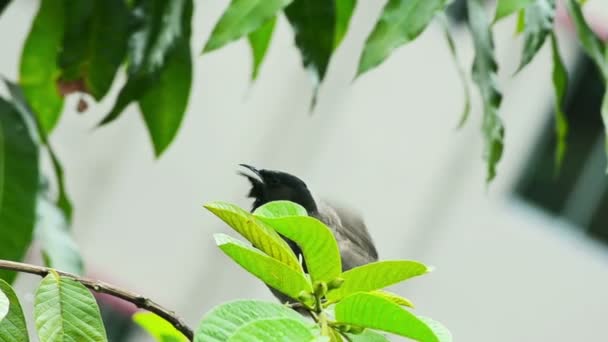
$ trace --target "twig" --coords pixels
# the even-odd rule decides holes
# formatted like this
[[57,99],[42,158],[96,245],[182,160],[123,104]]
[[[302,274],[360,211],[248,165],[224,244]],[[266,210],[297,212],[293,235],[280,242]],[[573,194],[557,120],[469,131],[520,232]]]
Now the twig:
[[[173,325],[176,329],[182,333],[191,341],[193,340],[193,332],[174,312],[166,309],[148,298],[114,286],[101,281],[86,278],[65,272],[59,271],[55,271],[61,276],[72,279],[82,284],[86,287],[98,293],[104,293],[122,299],[135,305],[139,308],[155,313]],[[33,274],[44,277],[50,272],[50,268],[29,264],[4,260],[0,259],[0,269],[10,270],[25,273]]]

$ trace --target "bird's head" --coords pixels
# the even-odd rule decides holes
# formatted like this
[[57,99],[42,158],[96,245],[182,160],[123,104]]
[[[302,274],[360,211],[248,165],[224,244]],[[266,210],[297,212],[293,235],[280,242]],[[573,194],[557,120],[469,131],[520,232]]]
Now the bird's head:
[[239,164],[251,173],[239,172],[239,174],[246,177],[250,182],[252,186],[248,196],[254,199],[253,210],[271,201],[285,200],[297,203],[304,207],[310,213],[318,210],[312,195],[303,181],[297,177],[287,173],[279,171],[260,169],[244,164]]

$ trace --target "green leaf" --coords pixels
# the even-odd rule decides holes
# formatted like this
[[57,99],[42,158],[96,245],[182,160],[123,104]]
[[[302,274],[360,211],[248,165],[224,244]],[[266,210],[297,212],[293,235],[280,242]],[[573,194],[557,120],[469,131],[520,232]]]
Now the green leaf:
[[529,5],[536,1],[534,0],[498,0],[494,22],[496,22],[514,13],[524,9]]
[[256,80],[259,72],[259,69],[263,61],[269,46],[277,19],[277,17],[273,17],[268,20],[260,27],[248,35],[248,39],[252,52],[253,64],[251,78],[252,80]]
[[290,216],[277,218],[259,217],[260,220],[266,223],[283,236],[293,241],[301,248],[308,271],[313,282],[323,282],[328,283],[340,276],[342,268],[340,253],[337,243],[330,229],[321,222],[315,218],[307,216]]
[[162,318],[151,312],[138,312],[132,315],[132,320],[145,330],[159,342],[187,342],[188,340],[185,336],[172,325]]
[[407,337],[422,342],[440,342],[440,340],[435,334],[431,328],[424,322],[411,313],[403,309],[398,305],[380,297],[365,293],[356,293],[341,300],[335,307],[336,320],[341,323],[345,323],[362,327],[381,330]]
[[[24,117],[10,104],[0,97],[0,259],[18,261],[22,260],[31,242],[36,218],[36,202],[39,178],[38,159],[38,146],[31,134]],[[0,278],[10,283],[15,279],[16,274],[12,271],[0,270]]]
[[524,46],[522,54],[522,58],[519,66],[518,71],[522,69],[532,60],[544,43],[548,35],[552,32],[555,13],[555,0],[536,0],[525,9]]
[[379,261],[356,267],[345,272],[340,276],[344,279],[344,283],[338,288],[328,292],[327,297],[329,300],[335,302],[353,293],[370,291],[382,289],[389,286],[416,276],[422,275],[430,271],[425,265],[415,261],[399,260],[387,261]]
[[64,21],[63,0],[45,0],[40,2],[40,7],[31,27],[30,32],[25,42],[21,57],[19,82],[23,89],[27,101],[36,115],[44,132],[50,132],[57,122],[60,116],[63,104],[63,99],[59,92],[56,83],[60,74],[58,66],[58,56],[64,31]]
[[24,315],[20,304],[17,295],[8,283],[0,279],[0,341],[21,342],[28,342],[29,338]]
[[503,125],[498,113],[502,98],[502,95],[498,88],[496,76],[498,67],[494,55],[494,48],[492,34],[490,26],[486,16],[482,0],[468,0],[468,15],[470,28],[473,38],[475,50],[475,56],[472,71],[473,80],[478,86],[483,102],[483,117],[482,130],[485,144],[484,151],[484,158],[487,164],[487,182],[489,182],[496,176],[496,166],[502,156],[504,131]]
[[335,0],[336,12],[336,24],[334,46],[334,50],[338,47],[342,41],[348,30],[349,23],[356,5],[356,0]]
[[370,291],[369,293],[383,298],[388,300],[398,305],[402,306],[406,306],[411,308],[415,308],[412,302],[406,298],[390,292],[381,290]]
[[[169,61],[174,53],[178,55],[177,59],[183,59],[183,44],[189,44],[192,9],[192,0],[176,0],[170,1],[156,0],[138,1],[133,11],[138,14],[138,22],[134,24],[135,30],[131,35],[127,49],[129,58],[127,73],[129,78],[121,90],[111,111],[102,121],[100,125],[106,124],[116,119],[131,102],[139,100],[162,78],[161,74],[164,70],[169,68]],[[176,69],[181,70],[180,68],[172,67]],[[152,140],[156,140],[155,135]]]
[[[607,89],[604,95],[603,101],[602,102],[601,113],[605,128],[608,127],[608,89]],[[608,135],[607,133],[605,138],[606,142],[605,141],[606,147],[607,152],[608,150]],[[607,169],[606,173],[607,171],[608,173],[608,167]]]
[[256,217],[275,218],[295,216],[309,216],[305,208],[298,204],[293,202],[280,200],[282,201],[275,201],[269,202],[257,208],[253,213]]
[[369,329],[365,329],[361,334],[355,334],[347,333],[348,339],[349,337],[349,342],[390,342],[388,338],[387,338],[383,335],[379,333]]
[[215,234],[214,236],[217,244],[223,252],[250,273],[271,287],[296,300],[303,292],[308,293],[312,293],[312,288],[310,283],[303,273],[294,270],[281,262],[238,240],[224,234]]
[[289,4],[293,0],[232,0],[230,4],[214,28],[209,39],[205,45],[203,53],[212,51],[218,49],[231,42],[241,38],[257,30],[278,14],[283,8]]
[[366,40],[360,60],[357,75],[360,75],[380,64],[397,48],[416,39],[425,29],[438,12],[444,10],[449,1],[447,0],[389,0],[385,6],[381,15],[373,30]]
[[158,81],[151,85],[147,92],[139,99],[139,106],[151,138],[156,156],[160,156],[173,140],[178,131],[187,108],[192,80],[192,61],[190,47],[188,41],[181,41],[176,49],[168,58],[165,67],[160,73]]
[[426,324],[436,335],[440,342],[452,342],[453,340],[451,332],[444,326],[440,323],[430,318],[422,316],[417,317]]
[[257,342],[278,341],[309,342],[315,339],[313,332],[314,325],[304,323],[301,319],[287,318],[268,318],[253,321],[239,328],[227,341],[230,342]]
[[251,242],[253,246],[259,249],[268,255],[281,262],[296,271],[302,272],[302,268],[297,258],[287,243],[271,228],[249,213],[235,205],[229,203],[216,201],[208,203],[204,207],[221,219],[246,239]]
[[564,101],[568,84],[568,77],[566,68],[560,54],[556,36],[552,33],[551,37],[552,49],[553,67],[552,76],[555,95],[554,105],[555,107],[555,130],[556,138],[555,163],[557,172],[561,168],[562,162],[566,151],[567,143],[566,141],[568,132],[568,122],[562,107],[564,105]]
[[292,27],[295,34],[295,43],[299,50],[302,57],[302,62],[305,68],[310,70],[313,78],[313,82],[316,90],[319,83],[324,79],[331,56],[335,46],[337,21],[336,6],[334,1],[320,0],[293,0],[290,5],[285,8],[285,14]]
[[194,342],[225,342],[240,328],[249,323],[262,319],[282,318],[295,319],[302,319],[300,315],[295,311],[280,304],[253,300],[239,300],[222,304],[214,308],[205,315],[198,326],[195,335]]
[[525,28],[525,10],[521,9],[518,13],[516,28],[515,34],[516,36],[524,32]]
[[43,255],[47,266],[64,271],[80,275],[84,274],[84,264],[78,247],[72,237],[68,228],[68,224],[63,213],[57,206],[44,196],[39,196],[37,206],[36,239],[41,242]]
[[37,332],[41,342],[96,341],[107,341],[106,333],[103,324],[98,306],[94,298],[87,288],[78,282],[64,277],[60,277],[56,272],[50,272],[41,282],[35,294],[34,314]]

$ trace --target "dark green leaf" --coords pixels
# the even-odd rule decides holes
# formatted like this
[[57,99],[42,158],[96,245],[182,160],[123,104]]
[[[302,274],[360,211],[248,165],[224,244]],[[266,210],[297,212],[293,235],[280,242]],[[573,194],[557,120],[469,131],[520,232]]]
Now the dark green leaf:
[[[608,89],[606,89],[603,100],[601,109],[601,113],[605,128],[608,127]],[[605,138],[606,149],[608,152],[608,133]],[[607,173],[608,171],[608,166],[607,168]]]
[[250,273],[268,285],[286,295],[294,299],[298,299],[303,292],[308,294],[312,293],[312,288],[310,283],[303,273],[294,270],[288,266],[277,260],[252,247],[247,245],[240,241],[224,234],[214,234],[216,243],[222,251]]
[[[11,104],[0,98],[0,259],[19,261],[23,258],[27,249],[31,243],[36,215],[36,202],[39,178],[38,161],[38,147],[24,118]],[[0,278],[11,283],[16,276],[14,272],[0,270]]]
[[403,309],[398,305],[380,297],[365,293],[356,293],[341,300],[335,307],[335,314],[337,322],[368,328],[381,330],[408,337],[417,341],[426,342],[442,342],[429,326],[424,322],[411,313]]
[[568,77],[567,72],[560,54],[556,36],[552,33],[551,38],[552,48],[553,68],[552,75],[555,97],[554,103],[555,109],[555,127],[556,141],[555,160],[556,170],[560,169],[566,150],[567,142],[566,142],[568,131],[568,122],[562,107],[564,105],[564,101],[568,84]]
[[536,0],[498,0],[494,22],[496,22],[512,14],[525,8]]
[[380,261],[356,267],[345,272],[340,276],[344,279],[344,283],[337,289],[328,292],[327,297],[330,301],[335,302],[351,294],[359,292],[378,290],[408,279],[427,273],[429,270],[426,266],[418,262],[402,260],[386,261]]
[[240,328],[252,322],[262,319],[282,318],[295,319],[301,319],[300,315],[294,311],[280,304],[253,300],[240,300],[222,304],[214,308],[203,317],[195,334],[194,342],[225,342]]
[[[5,300],[3,304],[2,298],[0,298],[0,341],[21,342],[28,342],[29,340],[28,333],[24,316],[20,303],[16,294],[9,284],[0,279],[0,297],[4,296]],[[3,318],[2,312],[6,312]],[[8,304],[8,307],[4,306]]]
[[232,0],[230,4],[214,28],[209,39],[205,45],[203,52],[209,52],[218,49],[227,44],[233,41],[241,38],[257,30],[278,14],[283,8],[289,4],[292,0]]
[[10,2],[12,0],[0,0],[0,14],[1,16],[4,10]]
[[270,44],[276,21],[277,17],[273,17],[268,20],[260,27],[248,35],[248,40],[252,51],[253,63],[251,78],[252,80],[256,80],[259,72],[259,69],[263,61],[267,51]]
[[335,0],[336,12],[336,25],[335,36],[334,49],[338,47],[346,34],[347,33],[350,21],[351,18],[356,5],[356,0]]
[[[307,342],[315,340],[314,325],[310,323],[304,323],[301,319],[289,318],[267,318],[253,321],[239,328],[227,341],[230,342],[256,342],[279,341]],[[318,330],[315,335],[319,335]]]
[[485,12],[482,0],[468,0],[468,13],[470,29],[473,37],[475,52],[475,56],[472,71],[473,80],[478,86],[483,102],[483,120],[482,129],[485,143],[484,154],[484,158],[487,164],[487,182],[489,182],[496,176],[496,166],[502,155],[504,130],[502,122],[498,115],[498,111],[502,100],[502,95],[498,88],[497,81],[497,74],[498,66],[495,59],[493,41],[491,29]]
[[78,282],[68,278],[60,277],[56,272],[50,272],[41,282],[35,294],[34,315],[37,331],[41,342],[54,342],[87,341],[106,342],[107,338],[97,303],[88,289]]
[[449,2],[448,0],[389,0],[385,6],[381,15],[373,30],[367,39],[360,60],[357,75],[360,75],[382,63],[395,49],[417,38],[424,30],[437,13],[443,10]]
[[151,85],[139,100],[139,106],[142,113],[151,138],[156,156],[160,155],[169,145],[175,137],[180,126],[187,107],[192,79],[192,60],[189,42],[181,40],[178,46],[168,58],[165,67],[160,73],[158,81]]
[[574,23],[579,41],[587,55],[593,60],[600,70],[605,80],[608,79],[608,63],[605,58],[605,54],[606,46],[602,43],[600,39],[591,29],[587,23],[582,12],[579,2],[575,0],[566,0],[566,5],[569,13]]
[[522,58],[518,70],[522,69],[532,60],[544,43],[547,37],[552,31],[555,12],[555,0],[537,0],[525,8],[524,49],[523,47]]
[[57,81],[61,71],[57,68],[58,56],[64,31],[64,0],[45,0],[40,2],[40,7],[32,25],[31,30],[25,42],[21,57],[20,74],[19,82],[23,89],[27,101],[36,115],[44,132],[50,132],[58,121],[63,104],[63,99],[57,87]]
[[233,204],[218,201],[205,204],[205,208],[221,219],[240,234],[246,239],[251,242],[253,246],[259,249],[268,255],[281,262],[298,272],[302,272],[302,268],[298,260],[289,246],[274,230],[246,211]]
[[189,340],[171,324],[166,321],[162,318],[151,312],[137,312],[132,317],[133,321],[143,328],[145,330],[159,342],[186,342]]

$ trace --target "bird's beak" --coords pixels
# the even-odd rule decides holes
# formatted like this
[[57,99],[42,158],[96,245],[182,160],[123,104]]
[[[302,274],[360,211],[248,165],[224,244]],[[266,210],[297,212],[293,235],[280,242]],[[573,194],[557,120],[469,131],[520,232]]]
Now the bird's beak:
[[238,173],[243,176],[249,179],[253,186],[254,185],[259,184],[263,184],[264,182],[263,178],[259,170],[252,166],[245,164],[239,164],[239,166],[243,167],[249,170],[252,173],[239,171]]

